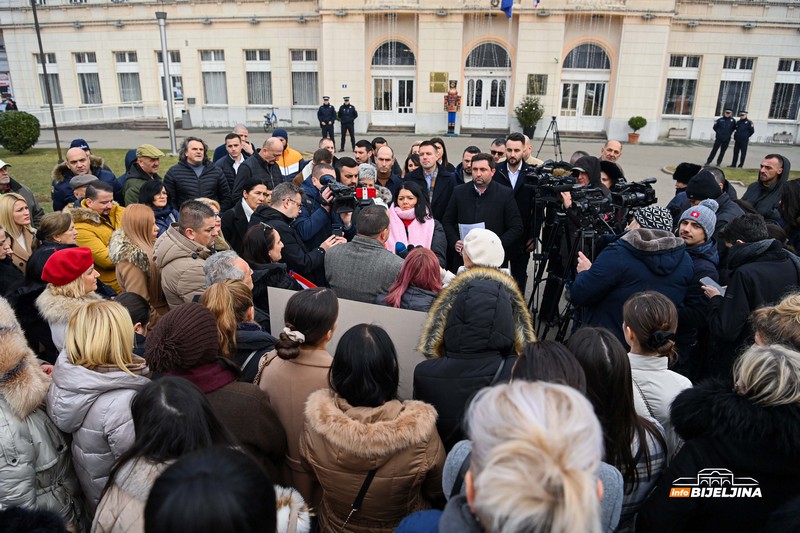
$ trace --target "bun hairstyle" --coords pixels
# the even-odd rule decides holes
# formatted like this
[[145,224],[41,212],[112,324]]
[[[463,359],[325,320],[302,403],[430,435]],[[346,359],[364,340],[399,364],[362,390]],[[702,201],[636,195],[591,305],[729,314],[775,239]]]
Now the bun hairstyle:
[[285,325],[284,331],[280,333],[276,348],[277,355],[284,360],[294,359],[299,355],[301,345],[316,346],[335,325],[338,317],[338,299],[332,290],[325,288],[315,288],[297,292],[288,300],[284,315]]
[[645,291],[633,294],[626,302],[623,307],[623,322],[629,327],[640,346],[650,354],[655,354],[672,358],[675,354],[675,332],[677,328],[678,318],[677,310],[672,301],[662,294],[654,291]]
[[549,383],[517,381],[481,390],[470,405],[466,418],[473,444],[470,468],[475,494],[472,507],[487,531],[519,532],[540,531],[565,532],[569,531],[600,532],[600,504],[597,493],[597,482],[603,446],[602,430],[591,404],[581,393],[567,386]]

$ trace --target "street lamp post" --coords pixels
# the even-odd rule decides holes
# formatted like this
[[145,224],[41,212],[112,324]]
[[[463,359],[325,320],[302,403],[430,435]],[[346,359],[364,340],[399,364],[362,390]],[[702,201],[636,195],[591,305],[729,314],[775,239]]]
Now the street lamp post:
[[162,63],[164,71],[164,86],[167,99],[167,110],[169,131],[170,135],[171,151],[171,156],[177,156],[177,145],[174,121],[174,113],[173,92],[169,66],[169,54],[167,46],[165,23],[166,24],[167,13],[162,11],[154,13],[158,22],[160,35],[162,55]]

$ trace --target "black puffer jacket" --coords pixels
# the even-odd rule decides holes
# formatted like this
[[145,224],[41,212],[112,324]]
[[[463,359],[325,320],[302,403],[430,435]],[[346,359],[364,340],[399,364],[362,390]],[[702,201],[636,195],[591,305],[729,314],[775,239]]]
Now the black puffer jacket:
[[469,401],[478,390],[494,383],[508,382],[515,359],[527,343],[535,340],[531,317],[515,281],[509,276],[495,269],[472,268],[459,275],[440,295],[431,309],[421,335],[419,350],[429,359],[418,364],[414,372],[414,398],[432,404],[438,412],[437,429],[447,450],[465,437],[461,422]]
[[199,178],[192,167],[184,161],[179,161],[166,172],[164,182],[171,204],[179,208],[185,201],[203,197],[215,200],[221,204],[221,211],[227,210],[230,206],[231,195],[229,186],[221,170],[210,163],[205,164]]
[[[759,531],[771,512],[787,501],[800,494],[800,453],[796,444],[800,441],[800,408],[798,404],[764,407],[737,393],[729,379],[722,381],[709,381],[682,392],[673,402],[671,412],[674,427],[685,442],[682,448],[662,474],[657,486],[639,512],[636,530],[652,532],[683,531]],[[761,492],[761,497],[669,498],[674,480],[681,478],[697,478],[699,472],[708,468],[729,470],[733,474],[735,487],[738,478],[754,478]]]

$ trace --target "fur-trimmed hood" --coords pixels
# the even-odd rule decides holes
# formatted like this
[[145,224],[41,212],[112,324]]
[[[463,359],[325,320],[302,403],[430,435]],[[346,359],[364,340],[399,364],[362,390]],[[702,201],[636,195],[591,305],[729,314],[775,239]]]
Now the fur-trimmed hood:
[[0,298],[0,394],[6,401],[16,416],[21,419],[25,419],[41,405],[45,398],[51,381],[50,377],[41,370],[39,362],[28,345],[24,334],[11,307],[4,298]]
[[[75,174],[68,167],[66,162],[62,162],[55,166],[51,174],[53,181],[57,183],[65,181],[67,177],[71,178]],[[94,168],[104,168],[104,162],[103,158],[95,155],[90,155],[90,173],[94,173]]]
[[322,389],[311,394],[306,402],[305,415],[308,427],[321,435],[335,448],[363,459],[389,459],[402,450],[428,442],[432,435],[436,433],[436,410],[431,406],[422,402],[411,400],[403,402],[392,400],[377,408],[352,407],[343,398],[336,396],[330,389]]
[[149,273],[149,260],[146,252],[129,240],[122,229],[117,229],[113,233],[109,243],[109,257],[113,263],[129,262],[145,273]]
[[[473,267],[460,274],[441,292],[429,311],[427,319],[423,327],[418,350],[428,358],[442,357],[445,353],[445,331],[450,320],[454,305],[461,294],[467,291],[469,287],[479,284],[494,285],[497,290],[506,293],[511,306],[513,324],[508,325],[513,328],[513,352],[518,355],[527,343],[534,342],[536,338],[530,313],[516,282],[509,276],[495,269],[479,267]],[[469,307],[458,310],[460,315],[462,311],[486,314],[486,323],[491,322],[493,317],[488,316],[489,313],[499,314],[496,304],[501,292],[496,292],[495,302],[477,307]],[[486,338],[486,342],[491,344],[491,339]]]
[[722,445],[732,442],[738,442],[740,446],[753,446],[763,448],[762,457],[746,457],[746,462],[768,463],[773,460],[767,450],[774,450],[786,456],[796,458],[792,469],[800,469],[800,459],[797,448],[800,437],[800,408],[797,404],[767,407],[756,404],[747,397],[736,392],[730,382],[721,380],[709,380],[682,392],[672,403],[671,416],[675,429],[684,440],[699,439],[709,439]]
[[624,247],[635,257],[645,264],[650,271],[654,274],[662,276],[672,273],[678,266],[684,258],[686,246],[682,239],[678,238],[668,231],[640,228],[626,232],[615,244]]
[[121,217],[124,212],[124,208],[120,206],[115,202],[111,209],[108,219],[105,219],[96,212],[85,205],[86,199],[81,200],[80,207],[70,207],[64,210],[72,217],[74,224],[84,223],[98,226],[102,224],[116,228],[121,226]]
[[102,300],[103,298],[94,292],[87,293],[82,298],[73,298],[66,296],[52,294],[49,284],[35,302],[40,314],[47,322],[52,324],[68,322],[71,315],[74,311],[87,302]]

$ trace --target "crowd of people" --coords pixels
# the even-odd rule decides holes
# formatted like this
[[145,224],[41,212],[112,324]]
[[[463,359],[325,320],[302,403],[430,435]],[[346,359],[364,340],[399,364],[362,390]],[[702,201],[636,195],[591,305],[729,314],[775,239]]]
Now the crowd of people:
[[[666,207],[650,205],[588,213],[581,197],[611,198],[625,182],[621,144],[610,139],[596,156],[577,151],[561,169],[568,186],[544,203],[538,180],[554,170],[533,157],[530,139],[518,132],[492,141],[486,152],[472,145],[451,163],[443,138],[415,142],[404,157],[383,138],[353,142],[354,157],[336,157],[333,139],[324,137],[309,162],[288,144],[289,134],[280,128],[258,148],[240,124],[213,150],[198,136],[184,139],[178,163],[159,176],[161,151],[146,143],[129,152],[124,175],[116,177],[80,138],[53,172],[52,212],[45,213],[21,176],[11,180],[8,163],[0,164],[0,531],[445,532],[795,530],[800,524],[800,323],[800,188],[786,157],[769,153],[741,200],[721,169],[684,162],[675,167],[676,194]],[[368,316],[338,335],[340,299],[425,313],[417,349],[425,359],[414,367],[411,397],[401,397],[398,341]],[[536,338],[541,310],[559,302],[525,300],[532,251],[547,259],[548,275],[559,278],[576,310],[565,342]],[[583,248],[583,228],[593,216],[618,230]],[[269,287],[292,290],[280,321],[270,317]],[[563,225],[563,243],[549,238]]]

